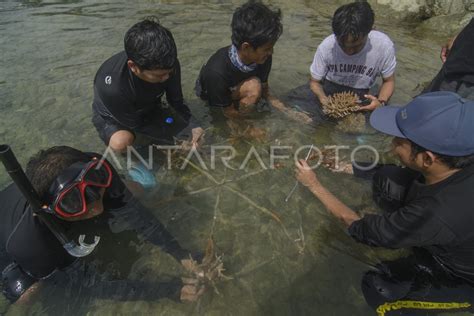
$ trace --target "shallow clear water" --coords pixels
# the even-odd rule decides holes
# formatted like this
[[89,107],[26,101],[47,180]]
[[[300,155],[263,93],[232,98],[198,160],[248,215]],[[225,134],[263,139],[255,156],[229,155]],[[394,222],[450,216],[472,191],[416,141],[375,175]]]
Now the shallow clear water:
[[[67,284],[46,289],[36,297],[31,306],[10,306],[9,313],[114,315],[118,313],[183,315],[192,314],[221,315],[370,315],[360,290],[360,279],[368,265],[399,255],[395,252],[377,250],[354,243],[344,230],[304,188],[298,187],[287,204],[283,200],[294,185],[293,168],[289,159],[278,170],[264,170],[253,158],[245,170],[229,170],[218,164],[215,170],[204,171],[188,166],[184,171],[162,170],[156,174],[162,186],[144,201],[185,247],[202,251],[212,231],[218,253],[224,254],[226,274],[234,278],[216,285],[217,291],[210,289],[197,304],[181,304],[168,300],[126,302],[126,290],[121,297],[91,296],[86,288],[72,288]],[[102,152],[104,148],[90,122],[93,76],[102,62],[122,48],[123,35],[130,26],[147,15],[157,15],[165,26],[171,29],[177,42],[182,68],[185,97],[196,115],[207,126],[211,125],[208,111],[193,94],[194,81],[201,66],[216,49],[229,44],[231,13],[242,1],[157,1],[120,1],[108,2],[71,0],[67,1],[0,1],[0,43],[2,50],[0,81],[0,141],[11,145],[22,163],[41,148],[64,144],[88,151]],[[330,33],[330,17],[340,1],[279,0],[270,2],[283,10],[284,33],[275,48],[270,85],[276,95],[282,96],[291,89],[306,82],[309,77],[308,69],[318,43]],[[412,25],[401,25],[385,17],[376,21],[377,28],[389,34],[396,44],[398,61],[397,89],[392,102],[404,103],[421,90],[419,84],[430,80],[439,67],[438,50],[441,39],[414,32]],[[268,167],[270,145],[292,146],[291,154],[300,145],[342,144],[352,146],[358,145],[355,135],[343,133],[327,123],[317,127],[302,126],[278,113],[257,115],[251,119],[254,125],[267,129],[265,142],[237,142],[239,155],[233,163],[238,166],[244,159],[249,146],[253,144]],[[116,274],[137,280],[154,281],[181,273],[180,266],[169,257],[138,241],[119,253],[98,256],[93,262],[106,277]],[[363,181],[321,170],[319,174],[323,183],[350,206],[363,212],[377,211],[370,200],[370,185]],[[227,144],[228,133],[222,127],[209,129],[208,145]],[[367,134],[364,141],[384,152],[388,141],[379,135]],[[202,153],[205,163],[209,164],[209,147],[204,147]],[[5,185],[8,179],[2,170],[0,184]],[[301,230],[304,236],[304,252],[300,254],[301,242]],[[0,302],[0,313],[9,307]]]

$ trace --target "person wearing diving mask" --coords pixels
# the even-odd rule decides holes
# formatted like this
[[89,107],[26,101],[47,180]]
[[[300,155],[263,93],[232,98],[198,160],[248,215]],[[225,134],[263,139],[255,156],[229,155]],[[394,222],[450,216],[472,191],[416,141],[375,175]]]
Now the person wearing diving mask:
[[[92,249],[99,244],[103,250],[107,245],[107,241],[117,239],[116,233],[135,231],[141,238],[161,247],[178,261],[189,260],[190,252],[183,248],[158,220],[133,196],[112,166],[98,154],[86,153],[67,146],[58,146],[41,151],[28,162],[26,173],[33,187],[37,192],[44,205],[41,210],[61,227],[69,238]],[[30,208],[29,204],[15,184],[10,184],[0,194],[0,269],[2,276],[3,293],[10,301],[15,302],[27,292],[29,288],[40,280],[47,279],[62,271],[70,269],[77,260],[63,246],[51,231]],[[186,294],[190,285],[183,286],[180,282],[173,281],[173,287],[165,290],[156,289],[164,296],[179,297],[180,293],[183,300],[195,298]],[[100,248],[92,252],[97,253]]]

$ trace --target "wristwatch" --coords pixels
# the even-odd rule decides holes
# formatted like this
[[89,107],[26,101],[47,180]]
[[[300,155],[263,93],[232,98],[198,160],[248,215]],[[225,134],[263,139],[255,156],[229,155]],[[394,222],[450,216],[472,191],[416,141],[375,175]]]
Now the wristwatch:
[[378,99],[379,103],[380,101],[381,106],[386,106],[387,101],[385,100]]

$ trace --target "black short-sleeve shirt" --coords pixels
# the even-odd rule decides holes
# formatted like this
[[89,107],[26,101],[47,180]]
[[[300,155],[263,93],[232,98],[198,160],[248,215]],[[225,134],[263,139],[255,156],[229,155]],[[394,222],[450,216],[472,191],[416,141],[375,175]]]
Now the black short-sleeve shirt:
[[[0,192],[0,253],[6,253],[9,259],[19,264],[22,269],[34,277],[45,278],[57,269],[65,268],[77,259],[66,252],[57,239],[37,217],[32,215],[29,205],[15,184],[11,184],[4,190]],[[133,197],[113,168],[113,178],[111,186],[105,191],[103,203],[105,212],[123,207]],[[91,226],[103,225],[104,214],[90,220],[77,222],[67,222],[50,215],[59,225],[63,227],[67,235],[72,239],[77,240],[77,227],[82,226],[79,230],[85,228],[93,231],[98,228]],[[101,155],[93,155],[99,157]]]
[[349,232],[354,239],[373,246],[379,246],[391,248],[414,247],[422,247],[429,251],[437,261],[450,273],[468,280],[474,283],[474,205],[473,201],[474,191],[474,165],[459,171],[443,181],[432,185],[424,185],[421,178],[411,185],[403,207],[396,211],[382,215],[367,215],[352,224],[349,228]]
[[161,101],[164,93],[169,104],[181,115],[187,120],[190,116],[190,109],[184,104],[181,83],[181,71],[179,61],[177,61],[173,71],[168,80],[162,83],[150,83],[142,80],[132,73],[127,64],[128,58],[125,52],[120,52],[110,58],[102,64],[97,73],[94,80],[94,92],[93,109],[102,116],[112,118],[121,125],[133,130],[145,125],[150,115],[153,115],[154,111],[160,111],[162,105]]
[[444,66],[445,75],[448,79],[455,80],[461,80],[474,83],[474,17],[470,22],[459,34],[454,42]]
[[209,105],[224,107],[231,105],[233,101],[231,95],[232,93],[231,89],[237,86],[242,82],[252,77],[258,77],[262,83],[266,83],[272,66],[272,59],[271,55],[264,63],[265,64],[257,65],[256,69],[250,72],[243,72],[233,65],[230,59],[229,54],[230,45],[218,50],[215,54],[211,56],[207,63],[202,68],[199,77],[200,88],[202,89],[201,96],[208,100]]

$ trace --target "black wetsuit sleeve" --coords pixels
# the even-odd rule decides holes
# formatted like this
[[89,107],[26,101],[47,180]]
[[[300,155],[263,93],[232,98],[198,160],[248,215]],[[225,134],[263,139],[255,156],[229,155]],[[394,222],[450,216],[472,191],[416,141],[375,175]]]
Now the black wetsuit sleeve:
[[[109,164],[113,173],[111,186],[106,191],[104,197],[104,209],[110,212],[111,218],[109,221],[109,225],[112,231],[117,232],[124,230],[133,230],[140,235],[146,240],[162,248],[176,258],[181,259],[189,255],[189,253],[182,249],[178,242],[157,218],[130,192],[113,166]],[[87,153],[92,157],[102,158],[101,155],[93,153]]]
[[417,246],[442,245],[449,243],[455,238],[455,234],[437,217],[430,211],[429,206],[422,202],[416,205],[411,204],[401,208],[399,210],[383,215],[367,215],[352,224],[349,228],[349,234],[358,241],[373,246],[379,246],[389,248],[401,248]]
[[143,119],[140,114],[135,111],[133,102],[124,95],[120,93],[108,99],[108,104],[107,108],[114,118],[122,125],[130,129],[135,129],[139,127],[143,124]]
[[474,60],[473,56],[474,48],[474,18],[472,18],[469,24],[459,33],[454,42],[446,61],[443,66],[445,74],[450,80],[461,80],[474,83]]
[[32,277],[23,271],[19,265],[15,263],[10,263],[2,272],[2,292],[12,303],[19,299],[32,285],[38,281],[37,279]]
[[268,78],[271,70],[272,64],[272,57],[270,56],[267,61],[263,64],[257,75],[262,83],[266,83],[268,82]]
[[135,104],[131,93],[126,85],[122,84],[111,85],[109,86],[100,80],[96,80],[94,89],[95,95],[94,102],[98,104],[99,109],[104,106],[117,122],[125,127],[133,130],[142,125],[143,119],[140,114],[135,109]]
[[166,98],[168,102],[182,117],[186,121],[190,120],[191,114],[190,110],[184,102],[182,90],[181,79],[181,68],[178,60],[171,77],[167,80],[165,90],[166,94]]
[[133,230],[140,235],[142,238],[159,247],[170,254],[178,260],[189,257],[189,252],[183,249],[178,242],[160,221],[142,204],[135,198],[130,199],[127,204],[127,205],[120,209],[114,210],[113,215],[109,222],[112,231],[117,232],[124,230]]

